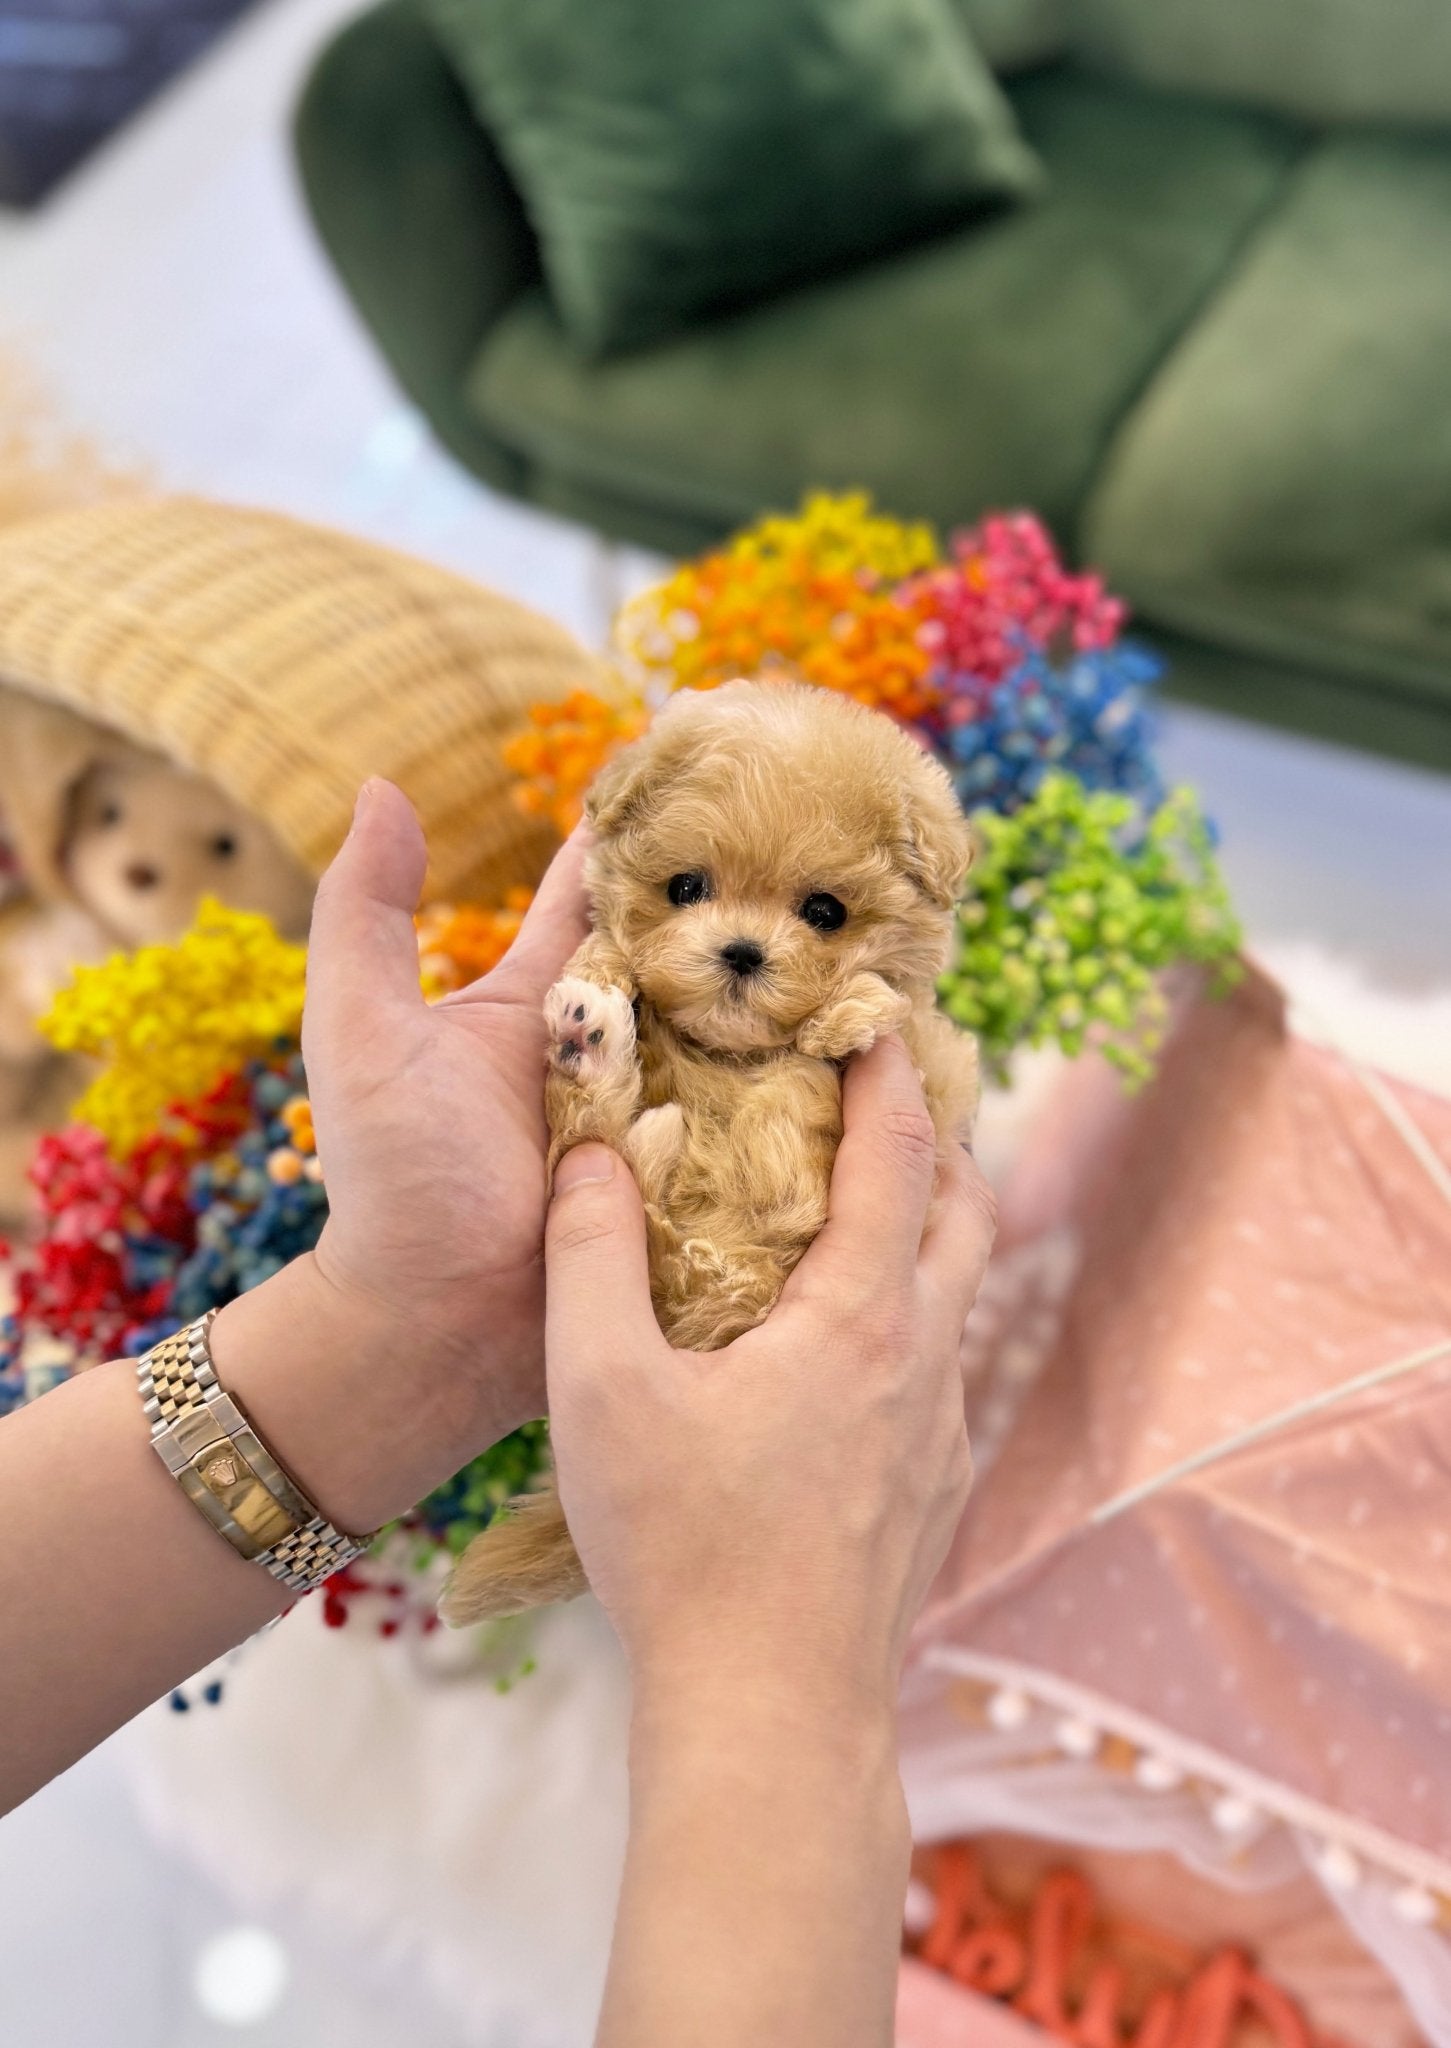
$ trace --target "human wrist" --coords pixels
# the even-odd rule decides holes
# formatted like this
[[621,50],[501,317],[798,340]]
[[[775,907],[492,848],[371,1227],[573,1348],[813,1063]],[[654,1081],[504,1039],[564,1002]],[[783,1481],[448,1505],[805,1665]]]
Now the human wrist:
[[211,1351],[219,1380],[239,1399],[268,1448],[325,1516],[342,1530],[361,1534],[403,1513],[491,1441],[489,1418],[433,1368],[428,1337],[379,1303],[336,1286],[308,1253],[219,1311],[211,1332]]
[[784,1657],[747,1672],[728,1653],[707,1669],[690,1659],[661,1658],[634,1669],[631,1727],[631,1768],[652,1769],[665,1760],[695,1753],[715,1759],[734,1758],[744,1763],[764,1755],[786,1762],[808,1756],[863,1781],[877,1775],[885,1786],[897,1787],[897,1713],[893,1689],[858,1674],[829,1670],[816,1660]]
[[633,1701],[629,1748],[631,1802],[634,1815],[698,1807],[731,1813],[747,1827],[751,1813],[770,1816],[770,1825],[809,1840],[825,1830],[844,1856],[888,1865],[898,1859],[905,1879],[911,1832],[900,1774],[896,1713],[862,1696],[835,1700],[789,1693],[771,1685],[748,1694],[656,1691]]

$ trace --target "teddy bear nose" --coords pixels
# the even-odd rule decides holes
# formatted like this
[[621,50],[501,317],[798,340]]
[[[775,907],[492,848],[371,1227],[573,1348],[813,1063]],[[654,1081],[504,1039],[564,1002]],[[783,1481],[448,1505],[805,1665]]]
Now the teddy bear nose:
[[159,871],[152,865],[141,862],[133,862],[124,869],[124,879],[129,886],[139,891],[145,891],[155,888],[161,879]]
[[759,945],[749,939],[735,939],[721,947],[720,956],[733,973],[742,977],[752,975],[760,969],[764,962],[764,953]]

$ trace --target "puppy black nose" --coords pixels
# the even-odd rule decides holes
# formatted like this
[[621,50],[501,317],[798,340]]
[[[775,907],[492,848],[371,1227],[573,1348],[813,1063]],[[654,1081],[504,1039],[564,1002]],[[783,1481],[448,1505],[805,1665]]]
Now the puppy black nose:
[[764,954],[760,946],[753,941],[744,939],[736,939],[721,947],[720,956],[733,973],[742,977],[750,976],[759,970],[764,963]]

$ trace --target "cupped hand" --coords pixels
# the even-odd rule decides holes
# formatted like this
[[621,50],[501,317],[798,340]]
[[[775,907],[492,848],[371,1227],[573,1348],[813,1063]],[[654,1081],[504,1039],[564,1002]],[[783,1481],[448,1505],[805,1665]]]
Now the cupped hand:
[[319,885],[310,939],[303,1051],[330,1213],[313,1260],[319,1276],[377,1332],[376,1349],[419,1378],[419,1399],[451,1404],[460,1458],[544,1411],[542,1239],[547,1197],[541,998],[588,930],[582,875],[584,843],[572,839],[555,859],[505,960],[480,981],[431,1005],[422,997],[413,917],[427,866],[424,838],[409,802],[392,784],[374,780],[363,787],[350,835]]
[[641,1695],[673,1702],[772,1697],[835,1713],[854,1697],[874,1711],[891,1707],[908,1633],[962,1513],[971,1473],[959,1362],[959,1337],[986,1265],[994,1227],[992,1196],[968,1153],[956,1149],[941,1166],[917,1077],[901,1042],[887,1038],[846,1070],[843,1133],[831,1185],[828,1221],[764,1323],[718,1353],[673,1351],[651,1314],[641,1201],[624,1164],[601,1146],[581,1146],[561,1162],[547,1228],[547,1352],[552,1441],[564,1506],[589,1579],[622,1636]]

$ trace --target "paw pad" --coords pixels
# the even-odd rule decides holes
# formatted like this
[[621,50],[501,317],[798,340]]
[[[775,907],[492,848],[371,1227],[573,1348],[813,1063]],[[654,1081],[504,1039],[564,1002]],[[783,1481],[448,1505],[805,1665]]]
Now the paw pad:
[[609,1066],[630,1060],[634,1047],[633,1006],[621,990],[590,985],[575,977],[565,977],[549,992],[543,1009],[550,1042],[549,1059],[552,1066],[579,1079],[588,1079]]

